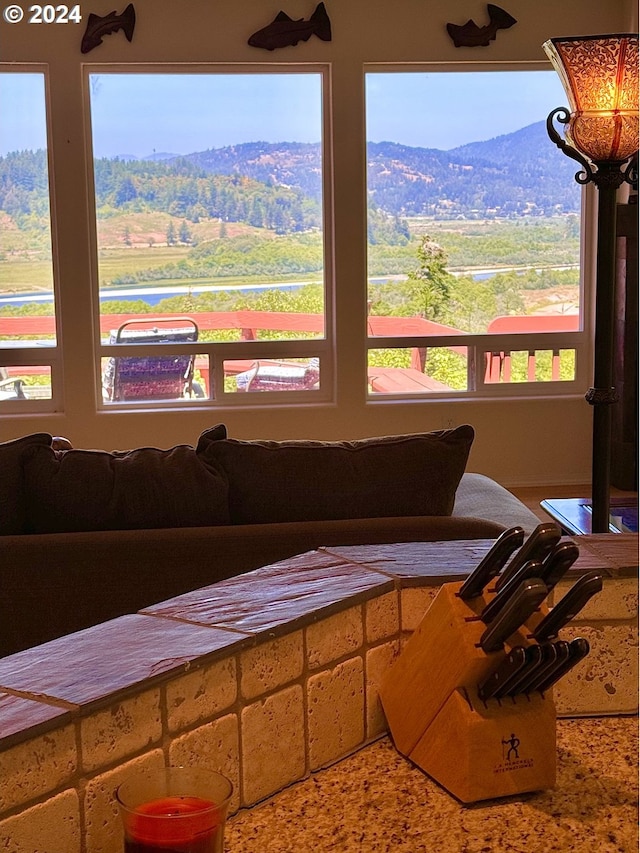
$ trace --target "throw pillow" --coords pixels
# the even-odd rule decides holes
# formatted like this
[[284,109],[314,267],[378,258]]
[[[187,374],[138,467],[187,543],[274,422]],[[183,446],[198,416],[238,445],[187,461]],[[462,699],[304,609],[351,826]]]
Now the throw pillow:
[[466,425],[453,429],[421,434],[410,434],[341,442],[303,441],[243,441],[231,439],[209,442],[199,455],[213,470],[225,472],[229,485],[229,506],[232,523],[241,524],[376,517],[432,515],[450,515],[453,509],[455,493],[465,468],[474,435],[473,427]]
[[52,436],[47,434],[33,434],[11,441],[0,443],[0,535],[23,534],[26,530],[26,501],[22,469],[23,457],[33,448],[50,448],[52,443]]
[[141,529],[224,525],[229,523],[227,485],[223,476],[201,463],[192,446],[180,445],[167,450],[149,447],[112,453],[96,450],[71,450],[56,452],[47,447],[34,447],[23,461],[25,485],[28,494],[27,527],[29,532],[42,533],[122,529]]
[[204,451],[210,442],[222,440],[227,438],[227,430],[225,424],[218,424],[213,427],[206,430],[200,435],[196,448],[196,453],[198,454]]

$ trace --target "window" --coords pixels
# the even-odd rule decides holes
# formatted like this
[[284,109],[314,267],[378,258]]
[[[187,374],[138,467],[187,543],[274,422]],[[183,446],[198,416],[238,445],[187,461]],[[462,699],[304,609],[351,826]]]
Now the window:
[[169,72],[166,66],[156,73],[92,71],[88,76],[91,114],[96,226],[97,284],[103,405],[166,405],[169,400],[193,406],[213,400],[234,406],[254,401],[259,390],[272,399],[316,399],[328,384],[329,363],[326,315],[329,308],[324,218],[323,71],[246,72],[197,69],[197,73]]
[[45,75],[43,71],[23,70],[19,67],[8,71],[3,66],[0,76],[0,411],[4,413],[34,408],[51,410],[54,406],[52,390],[54,379],[58,385],[56,338],[56,326],[49,191]]
[[581,191],[574,179],[575,165],[559,155],[547,136],[545,122],[552,105],[564,103],[564,93],[555,71],[398,72],[371,71],[366,74],[368,230],[368,386],[370,396],[419,394],[457,396],[511,394],[524,387],[527,393],[547,393],[549,388],[574,390],[583,347],[580,272]]

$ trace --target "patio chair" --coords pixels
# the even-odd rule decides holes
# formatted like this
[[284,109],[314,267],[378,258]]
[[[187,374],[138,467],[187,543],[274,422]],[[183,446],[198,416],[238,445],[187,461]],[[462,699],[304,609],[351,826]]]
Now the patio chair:
[[[106,399],[110,401],[135,400],[157,401],[194,396],[198,391],[193,380],[195,354],[172,354],[168,355],[147,355],[118,357],[114,356],[109,359],[103,375],[103,388]],[[109,344],[188,343],[198,341],[198,326],[192,319],[187,317],[144,318],[127,321],[110,334]],[[145,328],[130,328],[143,323]]]
[[284,361],[279,363],[261,363],[256,361],[249,370],[236,376],[236,383],[239,391],[249,392],[254,391],[278,391],[309,390],[317,387],[319,380],[319,362],[318,358],[311,358],[307,364],[298,364]]
[[0,367],[0,401],[13,400],[21,399],[22,400],[26,399],[24,388],[24,379],[17,377],[10,377],[8,372],[5,367]]

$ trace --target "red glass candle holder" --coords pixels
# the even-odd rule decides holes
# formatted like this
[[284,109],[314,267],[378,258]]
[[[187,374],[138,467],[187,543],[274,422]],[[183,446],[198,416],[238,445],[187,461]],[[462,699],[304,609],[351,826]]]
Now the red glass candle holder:
[[231,782],[220,773],[199,768],[171,767],[139,774],[125,781],[117,788],[115,793],[124,829],[124,853],[223,853],[224,829],[229,803],[233,789]]

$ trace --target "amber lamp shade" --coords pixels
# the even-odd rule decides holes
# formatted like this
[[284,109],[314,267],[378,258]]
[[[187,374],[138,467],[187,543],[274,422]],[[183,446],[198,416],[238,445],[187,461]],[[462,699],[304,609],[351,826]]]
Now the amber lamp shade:
[[593,162],[623,162],[638,151],[638,35],[629,33],[549,39],[542,46],[563,83],[572,113],[565,134],[568,141]]

